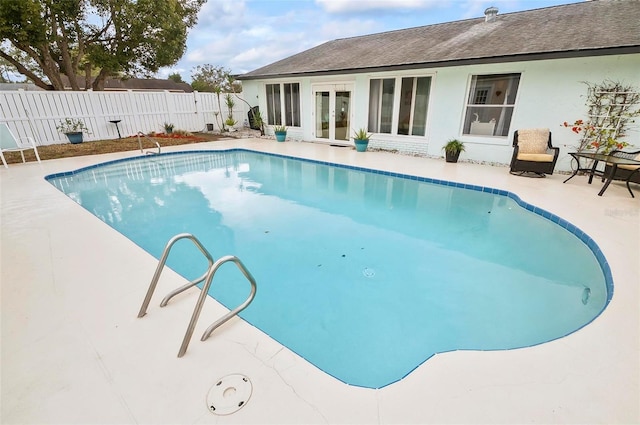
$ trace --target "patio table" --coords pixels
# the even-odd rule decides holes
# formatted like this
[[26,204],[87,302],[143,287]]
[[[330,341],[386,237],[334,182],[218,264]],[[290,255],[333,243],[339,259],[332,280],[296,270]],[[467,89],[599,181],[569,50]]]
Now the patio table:
[[[562,183],[565,183],[574,177],[577,173],[582,171],[590,173],[588,183],[591,184],[594,175],[601,175],[605,181],[603,186],[597,196],[602,196],[615,176],[618,165],[640,165],[640,161],[633,159],[619,157],[606,154],[582,152],[574,152],[569,154],[576,160],[577,166],[572,175]],[[596,169],[597,165],[601,161],[608,163],[611,167],[611,171],[605,175],[604,172]],[[581,158],[594,160],[590,168],[581,167],[580,162]],[[635,197],[628,184],[627,185],[628,189],[632,197]]]

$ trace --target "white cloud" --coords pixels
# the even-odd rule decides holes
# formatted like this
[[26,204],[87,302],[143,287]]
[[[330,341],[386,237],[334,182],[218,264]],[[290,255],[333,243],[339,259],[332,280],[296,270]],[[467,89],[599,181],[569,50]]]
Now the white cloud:
[[185,57],[188,62],[197,62],[198,64],[207,63],[217,65],[216,61],[223,61],[237,52],[237,34],[231,33],[227,34],[213,37],[207,42],[194,49],[190,50]]
[[247,50],[238,54],[234,57],[232,59],[233,62],[240,65],[245,64],[243,65],[259,62],[261,62],[265,55],[264,49],[256,48],[255,47]]
[[326,21],[320,28],[320,33],[326,41],[340,38],[344,38],[380,32],[381,30],[379,23],[372,19],[365,20],[355,19],[356,18],[343,21]]
[[327,13],[342,13],[359,11],[382,10],[421,9],[429,8],[443,4],[443,0],[373,0],[365,1],[343,0],[315,0],[316,4],[323,8]]
[[198,22],[197,27],[214,27],[219,29],[226,28],[231,28],[244,22],[247,8],[244,0],[208,0],[202,7],[198,15]]
[[228,62],[235,73],[245,73],[295,54],[299,53],[325,41],[318,38],[322,36],[323,30],[314,31],[314,37],[309,37],[309,35],[305,30],[300,28],[299,31],[280,32],[274,31],[266,37],[255,40],[245,40],[244,49],[240,48],[238,52]]
[[274,33],[273,28],[269,26],[265,25],[260,25],[258,26],[250,27],[244,30],[240,33],[244,36],[253,38],[258,39],[263,39],[271,37]]
[[172,67],[170,68],[164,68],[160,69],[156,75],[156,78],[165,79],[167,79],[169,75],[176,73],[180,74],[182,76],[184,81],[185,79],[184,75],[188,75],[188,70],[185,69],[180,67]]

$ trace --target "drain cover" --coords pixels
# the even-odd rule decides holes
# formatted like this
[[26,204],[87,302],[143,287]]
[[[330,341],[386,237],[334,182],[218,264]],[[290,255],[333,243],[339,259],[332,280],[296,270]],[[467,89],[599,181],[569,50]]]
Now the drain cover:
[[228,415],[234,413],[242,408],[250,399],[252,392],[252,386],[251,382],[246,376],[239,374],[231,374],[219,379],[211,388],[207,396],[207,405],[209,410],[216,415]]
[[370,278],[374,277],[376,273],[375,274],[375,270],[371,268],[365,268],[362,273],[363,273],[364,276]]

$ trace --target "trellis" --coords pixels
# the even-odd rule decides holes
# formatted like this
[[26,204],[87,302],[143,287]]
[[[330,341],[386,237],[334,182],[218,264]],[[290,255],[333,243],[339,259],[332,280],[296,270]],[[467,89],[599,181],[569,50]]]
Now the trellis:
[[582,125],[583,134],[578,149],[580,151],[591,149],[607,153],[614,149],[620,149],[629,144],[622,140],[626,135],[629,124],[634,122],[633,118],[640,115],[640,93],[635,87],[612,81],[606,81],[599,84],[593,84],[586,82],[588,88],[586,104],[588,108],[587,114],[588,120]]

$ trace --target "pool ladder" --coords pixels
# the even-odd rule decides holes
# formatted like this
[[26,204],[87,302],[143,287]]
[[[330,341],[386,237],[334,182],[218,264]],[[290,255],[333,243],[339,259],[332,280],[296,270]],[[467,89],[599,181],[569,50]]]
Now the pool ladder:
[[177,357],[182,357],[185,353],[193,333],[203,305],[215,274],[222,264],[233,261],[250,283],[252,288],[249,296],[242,304],[219,319],[207,328],[202,336],[200,341],[205,341],[213,331],[246,308],[251,302],[255,296],[256,290],[256,282],[251,274],[237,257],[229,255],[222,257],[215,261],[211,255],[196,237],[187,233],[182,233],[171,238],[165,247],[141,307],[137,317],[141,318],[146,315],[147,309],[171,249],[176,242],[182,239],[191,240],[207,259],[209,264],[207,271],[200,277],[170,292],[164,298],[159,305],[162,307],[166,306],[170,299],[176,295],[204,281],[205,282],[198,299]]
[[[147,136],[146,134],[140,131],[137,132],[137,137],[139,145],[140,152],[153,155],[162,153],[161,152],[161,148],[160,144],[156,141]],[[159,151],[155,152],[150,151],[144,152],[142,143],[141,136],[153,143],[155,144],[158,150]]]

